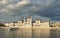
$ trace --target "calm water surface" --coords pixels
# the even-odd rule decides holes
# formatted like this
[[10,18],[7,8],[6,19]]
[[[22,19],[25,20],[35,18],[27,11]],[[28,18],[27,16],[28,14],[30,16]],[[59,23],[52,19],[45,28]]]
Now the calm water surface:
[[34,30],[30,29],[22,29],[15,31],[10,31],[7,29],[0,28],[0,38],[60,38],[60,30],[56,29],[49,30],[47,29],[41,29],[43,30],[39,29],[32,29]]

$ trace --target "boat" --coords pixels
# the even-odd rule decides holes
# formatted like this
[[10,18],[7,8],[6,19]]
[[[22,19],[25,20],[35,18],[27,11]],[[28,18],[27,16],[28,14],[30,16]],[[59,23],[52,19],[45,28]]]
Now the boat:
[[16,25],[15,27],[15,21],[12,28],[11,26],[9,29],[11,31],[15,31],[19,29]]
[[15,31],[19,29],[20,28],[10,28],[10,31]]

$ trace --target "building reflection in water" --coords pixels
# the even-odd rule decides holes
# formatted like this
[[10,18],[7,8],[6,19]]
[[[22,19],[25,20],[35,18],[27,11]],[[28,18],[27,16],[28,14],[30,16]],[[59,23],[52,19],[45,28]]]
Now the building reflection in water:
[[34,29],[32,35],[33,33],[32,37],[35,38],[49,38],[49,30],[47,29],[48,30],[44,29]]
[[56,29],[51,29],[50,32],[50,38],[60,38],[60,30]]
[[9,31],[4,29],[0,29],[0,38],[60,38],[60,30],[56,29],[55,30],[49,29],[20,29],[16,31]]

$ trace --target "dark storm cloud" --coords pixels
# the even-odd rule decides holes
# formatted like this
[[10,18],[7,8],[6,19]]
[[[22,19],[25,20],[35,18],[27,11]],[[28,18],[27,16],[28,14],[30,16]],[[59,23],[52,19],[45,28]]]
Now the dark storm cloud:
[[[60,0],[2,0],[2,1],[0,1],[0,19],[2,19],[0,21],[2,20],[2,21],[13,21],[15,19],[15,20],[19,20],[20,19],[20,17],[27,16],[27,15],[32,15],[35,18],[37,16],[39,17],[40,16],[40,17],[47,17],[47,18],[50,18],[55,20],[60,20]],[[3,18],[4,17],[4,18]],[[8,18],[8,19],[7,18]],[[6,20],[7,19],[7,20]]]
[[[42,8],[42,7],[36,11],[31,12],[33,13],[33,14],[45,17],[51,18],[53,20],[60,20],[60,0],[55,0],[53,3],[47,6]],[[41,4],[41,6],[42,6],[42,5]],[[42,9],[44,10],[41,10]]]

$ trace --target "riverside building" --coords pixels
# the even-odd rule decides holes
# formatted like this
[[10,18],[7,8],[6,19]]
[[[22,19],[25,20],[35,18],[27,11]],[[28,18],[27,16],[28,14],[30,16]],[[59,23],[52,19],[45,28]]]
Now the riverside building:
[[31,27],[37,28],[48,27],[49,27],[49,21],[42,22],[38,19],[34,20],[36,21],[32,23],[32,18],[33,17],[29,16],[25,19],[24,17],[24,20],[21,20],[15,23],[6,23],[5,25],[10,27],[15,25],[16,27],[25,28],[33,28]]

